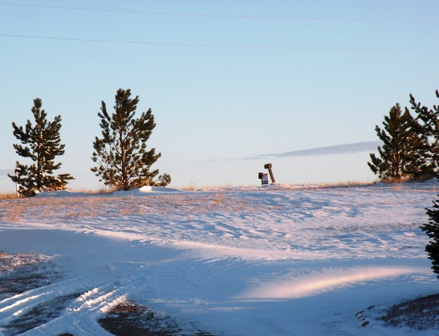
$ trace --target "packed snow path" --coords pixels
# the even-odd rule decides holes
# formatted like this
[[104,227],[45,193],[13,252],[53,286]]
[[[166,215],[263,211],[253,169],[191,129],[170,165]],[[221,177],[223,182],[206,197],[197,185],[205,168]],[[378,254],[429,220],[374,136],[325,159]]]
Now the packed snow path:
[[[71,298],[58,316],[22,335],[109,335],[96,321],[118,303],[128,300],[170,315],[190,333],[190,325],[217,335],[397,335],[409,333],[408,329],[385,327],[381,321],[371,321],[365,328],[356,314],[371,306],[384,306],[420,296],[437,293],[438,285],[424,250],[428,238],[418,227],[428,219],[424,211],[437,197],[436,184],[384,185],[338,188],[259,188],[187,192],[144,190],[101,196],[62,192],[41,195],[36,198],[4,201],[0,203],[0,250],[10,253],[34,253],[50,257],[63,278],[53,283],[0,301],[0,325],[6,326],[41,304],[65,297]],[[429,330],[418,334],[428,335],[438,331]]]

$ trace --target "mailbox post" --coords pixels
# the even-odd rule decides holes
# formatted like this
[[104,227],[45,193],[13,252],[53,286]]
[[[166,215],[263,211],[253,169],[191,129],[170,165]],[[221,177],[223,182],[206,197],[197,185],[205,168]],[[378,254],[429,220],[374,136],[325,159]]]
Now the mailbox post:
[[[261,181],[262,186],[267,185],[268,185],[268,174],[262,172],[258,172],[258,177]],[[273,175],[272,168],[272,164],[270,163],[264,165],[264,168],[269,170],[268,171],[273,185],[275,182],[274,173]]]
[[272,164],[270,163],[266,164],[264,166],[265,169],[268,169],[269,173],[272,183],[275,183],[275,179],[272,171]]

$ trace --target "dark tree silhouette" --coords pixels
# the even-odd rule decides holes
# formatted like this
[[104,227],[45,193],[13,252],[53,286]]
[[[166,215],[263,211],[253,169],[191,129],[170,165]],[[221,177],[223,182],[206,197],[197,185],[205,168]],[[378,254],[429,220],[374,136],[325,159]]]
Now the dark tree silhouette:
[[165,174],[157,177],[159,170],[150,170],[151,166],[160,158],[161,153],[156,153],[154,148],[147,150],[147,141],[156,125],[151,109],[141,114],[139,118],[134,118],[139,99],[137,95],[133,100],[130,89],[125,90],[119,89],[115,97],[114,113],[110,115],[107,111],[106,104],[102,100],[101,112],[97,114],[102,119],[100,123],[102,138],[96,137],[93,144],[94,150],[92,160],[98,165],[91,169],[103,182],[117,190],[128,190],[146,185],[153,186],[165,186],[171,182],[171,175]]
[[68,181],[74,179],[70,174],[65,174],[53,175],[53,171],[58,170],[62,163],[55,163],[56,156],[63,155],[65,145],[61,144],[60,132],[61,126],[61,115],[56,116],[52,122],[48,122],[46,118],[47,114],[42,108],[42,100],[36,97],[32,111],[35,123],[34,126],[29,119],[25,127],[19,126],[12,122],[14,136],[22,143],[12,145],[19,156],[29,159],[35,163],[28,165],[16,162],[15,175],[8,175],[18,186],[18,190],[20,194],[27,197],[31,196],[35,196],[37,192],[65,189]]
[[[413,95],[410,94],[411,109],[416,113],[416,119],[421,128],[419,131],[427,140],[427,145],[420,149],[419,155],[424,158],[424,167],[425,175],[431,177],[438,177],[439,173],[439,105],[433,105],[433,108],[429,108],[416,101]],[[439,98],[439,90],[436,90],[436,97]]]
[[432,267],[433,271],[439,279],[439,208],[438,201],[433,201],[433,208],[431,209],[426,208],[429,219],[428,223],[423,224],[420,228],[425,232],[430,239],[429,243],[426,245],[425,250],[428,254],[429,258],[432,262]]
[[409,180],[418,175],[422,175],[423,157],[418,155],[418,150],[425,145],[426,138],[417,132],[420,128],[406,107],[403,113],[398,103],[390,109],[388,116],[385,116],[383,124],[384,130],[377,125],[375,129],[378,136],[383,143],[382,147],[378,147],[379,157],[372,153],[370,154],[371,162],[367,162],[370,168],[378,177],[384,181],[398,181]]

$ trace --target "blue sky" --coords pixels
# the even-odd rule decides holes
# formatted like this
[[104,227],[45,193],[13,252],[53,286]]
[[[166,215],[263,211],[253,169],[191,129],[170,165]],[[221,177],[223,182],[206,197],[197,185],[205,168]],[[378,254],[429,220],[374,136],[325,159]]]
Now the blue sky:
[[[131,88],[133,95],[139,95],[138,113],[151,108],[158,124],[149,142],[163,157],[154,165],[173,178],[172,186],[235,185],[258,184],[257,173],[271,160],[278,183],[311,183],[355,180],[370,181],[376,179],[367,166],[368,151],[339,153],[301,156],[264,155],[268,153],[279,154],[323,147],[351,144],[376,141],[375,125],[381,125],[384,116],[396,102],[406,107],[410,93],[426,105],[438,104],[433,91],[439,88],[439,1],[281,1],[136,0],[120,1],[0,1],[0,172],[14,169],[15,161],[25,162],[13,151],[12,121],[22,126],[30,117],[34,98],[41,98],[49,119],[62,115],[61,138],[66,147],[60,172],[69,172],[77,178],[68,185],[72,188],[100,188],[98,180],[90,170],[93,138],[100,135],[98,112],[103,99],[111,109],[117,89]],[[14,185],[0,176],[0,192],[13,190]]]

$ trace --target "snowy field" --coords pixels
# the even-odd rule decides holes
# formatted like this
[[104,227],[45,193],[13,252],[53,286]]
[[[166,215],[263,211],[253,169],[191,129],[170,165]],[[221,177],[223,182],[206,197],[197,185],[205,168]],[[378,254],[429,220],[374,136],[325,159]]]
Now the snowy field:
[[[425,211],[437,197],[437,183],[357,186],[330,188],[290,186],[221,189],[202,191],[181,191],[163,188],[149,188],[106,195],[93,195],[67,192],[45,193],[30,199],[0,201],[0,251],[11,260],[0,268],[0,273],[4,275],[23,266],[34,265],[37,272],[49,274],[47,283],[19,294],[0,294],[0,335],[12,335],[18,331],[10,326],[37,307],[55,305],[63,299],[64,303],[52,317],[27,331],[20,331],[22,335],[110,335],[97,321],[118,304],[129,302],[150,308],[158,315],[167,316],[177,323],[180,330],[176,335],[406,335],[438,335],[438,329],[419,330],[398,326],[387,326],[379,317],[387,307],[403,301],[439,292],[439,282],[430,269],[431,265],[424,250],[428,238],[418,227],[428,220]],[[26,254],[26,258],[13,259],[15,253]]]

